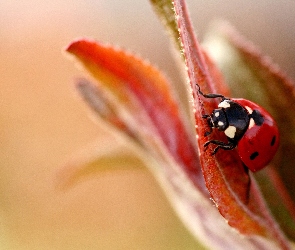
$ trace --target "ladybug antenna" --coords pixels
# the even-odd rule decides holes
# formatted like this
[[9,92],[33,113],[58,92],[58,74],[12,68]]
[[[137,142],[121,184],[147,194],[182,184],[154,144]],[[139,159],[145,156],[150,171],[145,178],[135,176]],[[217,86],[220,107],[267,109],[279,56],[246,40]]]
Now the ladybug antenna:
[[198,89],[198,93],[203,96],[204,96],[203,92],[201,90],[199,85],[197,83],[196,85]]
[[198,93],[204,97],[207,98],[222,98],[222,101],[226,99],[223,95],[219,94],[212,94],[214,93],[205,94],[201,91],[200,87],[197,83],[196,85],[198,88]]

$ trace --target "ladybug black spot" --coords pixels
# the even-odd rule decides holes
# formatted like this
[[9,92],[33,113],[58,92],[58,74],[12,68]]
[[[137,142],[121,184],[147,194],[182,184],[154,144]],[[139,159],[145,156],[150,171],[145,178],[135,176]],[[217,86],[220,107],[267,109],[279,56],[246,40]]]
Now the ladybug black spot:
[[263,124],[264,120],[264,118],[258,110],[253,110],[252,114],[250,115],[253,119],[255,123],[257,126],[261,126]]
[[256,151],[250,155],[250,160],[253,160],[260,154]]
[[276,136],[274,135],[271,141],[271,144],[269,145],[273,146],[275,144],[276,140]]

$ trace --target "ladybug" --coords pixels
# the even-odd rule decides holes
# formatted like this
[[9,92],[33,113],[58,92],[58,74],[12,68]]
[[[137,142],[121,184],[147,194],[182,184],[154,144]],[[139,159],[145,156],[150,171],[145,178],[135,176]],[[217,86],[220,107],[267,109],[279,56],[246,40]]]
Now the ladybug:
[[255,172],[262,169],[271,161],[277,150],[279,145],[279,131],[276,123],[270,114],[264,109],[258,105],[246,99],[227,98],[220,94],[203,94],[199,89],[199,93],[206,98],[221,98],[218,108],[213,110],[213,112],[209,115],[207,114],[202,117],[208,120],[207,121],[211,131],[206,132],[205,136],[209,135],[213,130],[213,128],[223,131],[226,136],[228,141],[226,142],[215,140],[209,140],[203,146],[207,148],[211,144],[217,145],[213,151],[214,156],[220,148],[226,150],[231,150],[237,147],[238,153],[242,161],[251,171]]

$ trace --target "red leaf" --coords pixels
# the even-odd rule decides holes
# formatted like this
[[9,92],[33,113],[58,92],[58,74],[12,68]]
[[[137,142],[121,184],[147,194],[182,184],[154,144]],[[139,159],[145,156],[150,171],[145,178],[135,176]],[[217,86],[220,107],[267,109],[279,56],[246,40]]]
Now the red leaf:
[[[129,120],[125,120],[125,126],[134,126],[129,129],[139,134],[144,133],[149,133],[149,137],[160,138],[176,162],[181,165],[193,181],[195,185],[203,191],[207,196],[207,191],[204,185],[202,174],[200,170],[198,153],[193,138],[188,131],[186,123],[188,123],[182,113],[177,102],[171,94],[171,87],[167,81],[157,69],[133,55],[112,47],[105,46],[97,42],[86,40],[78,40],[69,45],[67,51],[75,55],[82,63],[101,84],[111,92],[119,102],[122,107],[126,107],[125,111],[129,113]],[[120,111],[116,115],[121,116]],[[158,150],[154,147],[153,152]],[[142,140],[143,145],[147,144]]]

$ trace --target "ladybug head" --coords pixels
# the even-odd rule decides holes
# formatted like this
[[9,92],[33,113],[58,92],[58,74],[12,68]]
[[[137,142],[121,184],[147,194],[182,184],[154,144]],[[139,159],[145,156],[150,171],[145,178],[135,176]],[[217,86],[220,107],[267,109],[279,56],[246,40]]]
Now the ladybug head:
[[224,131],[228,126],[228,122],[226,118],[226,115],[223,109],[215,109],[210,116],[209,120],[208,118],[208,123],[210,127],[215,128],[216,128],[221,131]]

